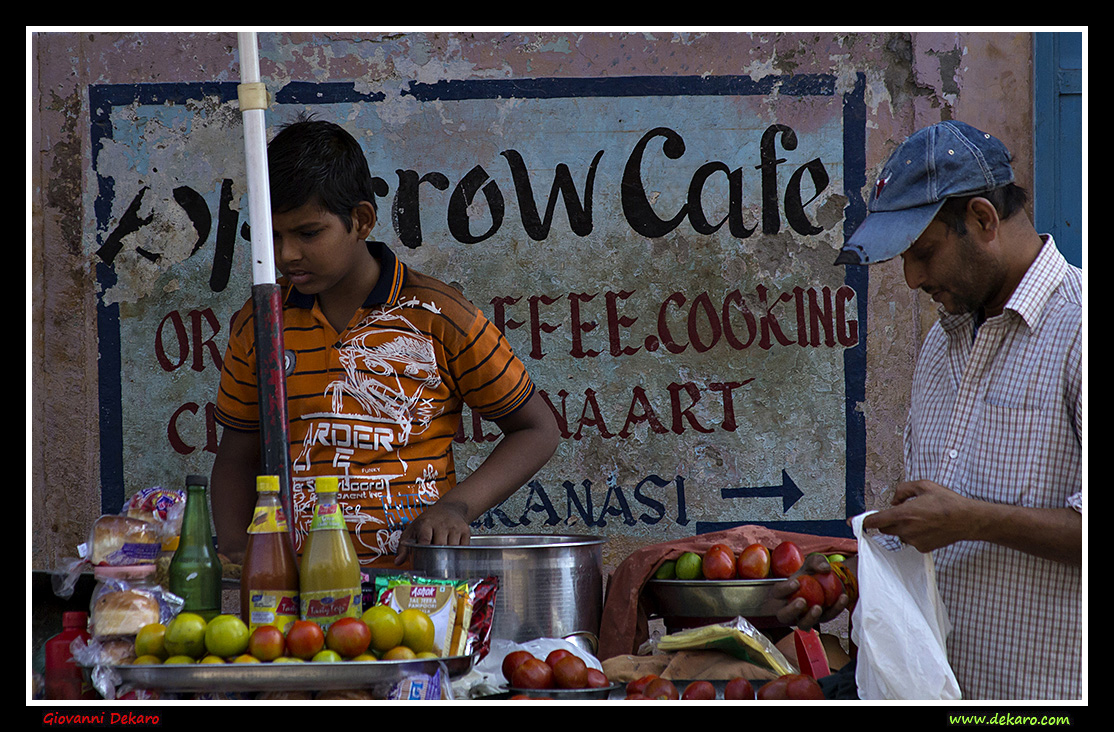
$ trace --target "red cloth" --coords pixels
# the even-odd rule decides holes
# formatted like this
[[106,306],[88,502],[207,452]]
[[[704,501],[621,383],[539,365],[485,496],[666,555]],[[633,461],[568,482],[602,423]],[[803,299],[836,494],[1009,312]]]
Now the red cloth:
[[857,548],[856,540],[779,531],[756,525],[745,525],[716,532],[689,537],[643,547],[624,560],[609,578],[601,620],[598,655],[601,660],[616,656],[635,653],[648,636],[649,613],[642,600],[642,590],[645,583],[664,560],[677,558],[686,551],[693,551],[701,554],[714,544],[725,543],[737,553],[752,543],[761,543],[772,549],[783,541],[793,541],[806,555],[812,552],[829,552],[854,553]]

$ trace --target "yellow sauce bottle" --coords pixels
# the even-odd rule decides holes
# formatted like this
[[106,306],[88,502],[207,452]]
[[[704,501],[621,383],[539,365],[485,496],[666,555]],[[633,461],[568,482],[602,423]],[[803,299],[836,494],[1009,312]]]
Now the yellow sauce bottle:
[[361,576],[356,553],[344,519],[342,509],[337,501],[338,481],[336,477],[321,476],[315,479],[316,502],[300,565],[301,618],[318,623],[324,631],[334,622],[343,617],[360,617],[362,613],[362,595]]

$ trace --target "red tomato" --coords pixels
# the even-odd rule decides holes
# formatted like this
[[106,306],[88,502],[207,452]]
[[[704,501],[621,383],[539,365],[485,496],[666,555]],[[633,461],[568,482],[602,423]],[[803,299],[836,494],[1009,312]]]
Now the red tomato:
[[552,668],[555,683],[557,688],[568,689],[582,689],[588,687],[588,668],[585,662],[577,656],[570,653],[556,661]]
[[771,553],[771,569],[773,574],[778,577],[790,577],[802,567],[804,562],[804,557],[800,549],[793,542],[781,542]]
[[286,647],[290,655],[298,658],[309,659],[324,648],[325,636],[320,626],[315,622],[303,620],[298,620],[293,622],[287,632],[286,639]]
[[250,634],[247,653],[262,661],[271,661],[283,655],[286,647],[286,641],[281,631],[276,626],[267,625],[258,627]]
[[598,669],[592,668],[588,668],[587,677],[587,688],[604,688],[610,686],[610,682],[608,678],[603,672]]
[[755,692],[751,683],[746,679],[742,677],[737,677],[728,681],[725,687],[724,698],[727,700],[752,700],[756,698]]
[[756,690],[756,699],[761,700],[783,700],[788,698],[786,688],[787,683],[785,675],[764,683]]
[[723,545],[717,545],[706,551],[702,561],[702,570],[705,578],[712,580],[726,580],[735,578],[735,558],[733,553]]
[[710,700],[716,698],[716,693],[714,685],[710,681],[698,680],[692,682],[686,686],[680,698],[684,700]]
[[843,583],[834,572],[826,572],[813,575],[825,593],[823,606],[826,608],[832,607],[838,600],[844,589]]
[[799,700],[821,700],[825,699],[823,692],[816,680],[811,677],[804,674],[794,674],[789,676],[786,681],[786,695],[788,699]]
[[815,605],[823,607],[825,598],[824,590],[813,575],[803,574],[796,578],[800,588],[789,598],[789,603],[799,597],[803,597],[806,601],[809,608]]
[[545,659],[545,662],[552,667],[561,659],[574,654],[566,649],[555,649],[548,654]]
[[736,561],[736,572],[738,577],[744,579],[765,579],[769,577],[771,556],[769,549],[761,544],[755,543],[746,547],[739,555]]
[[343,657],[351,658],[366,652],[371,640],[371,633],[369,628],[361,619],[353,617],[344,617],[331,624],[326,632],[325,641],[326,647],[337,652]]
[[649,699],[654,699],[675,700],[679,698],[679,694],[675,686],[671,681],[661,678],[655,678],[646,685],[645,689],[642,693]]
[[529,651],[523,650],[516,650],[507,654],[504,658],[501,665],[501,669],[505,679],[509,682],[515,669],[524,661],[534,657]]
[[625,690],[628,695],[637,694],[643,694],[646,687],[651,681],[659,677],[655,674],[648,674],[629,682],[628,683]]
[[510,683],[513,688],[530,689],[549,689],[554,688],[554,680],[553,669],[542,660],[532,657],[524,661],[513,671]]

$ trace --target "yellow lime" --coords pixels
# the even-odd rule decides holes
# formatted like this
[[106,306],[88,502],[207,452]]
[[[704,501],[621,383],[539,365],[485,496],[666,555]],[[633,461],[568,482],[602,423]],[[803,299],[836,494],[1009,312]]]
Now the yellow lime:
[[337,652],[330,649],[323,649],[317,653],[311,658],[311,662],[339,662],[343,660],[342,656]]
[[208,654],[202,658],[199,662],[205,664],[221,664],[225,662],[224,658],[212,654]]
[[274,659],[273,663],[299,663],[304,662],[303,659],[291,656],[282,656]]
[[382,655],[381,660],[385,661],[406,660],[412,660],[416,658],[415,652],[405,645],[400,645],[388,650]]
[[403,635],[402,644],[416,653],[433,650],[435,639],[435,630],[434,623],[426,613],[414,608],[407,608],[399,613],[403,626]]
[[259,659],[247,653],[244,653],[239,655],[232,659],[232,663],[263,663]]
[[196,659],[205,654],[205,631],[207,623],[204,618],[197,614],[188,612],[180,613],[167,624],[164,639],[164,645],[168,656],[184,655]]
[[700,555],[694,552],[684,552],[676,561],[675,573],[677,578],[683,580],[690,580],[699,579],[703,576],[702,571],[702,559]]
[[167,665],[176,664],[190,664],[195,663],[195,659],[191,656],[178,654],[180,655],[170,655],[163,663]]
[[247,650],[250,636],[250,631],[248,627],[238,616],[229,614],[221,614],[211,620],[207,625],[205,631],[205,647],[210,654],[224,658],[228,658],[242,654]]
[[135,640],[135,651],[137,656],[152,655],[164,660],[168,655],[164,643],[166,628],[162,623],[151,623],[142,627],[137,634]]
[[163,659],[151,654],[137,656],[131,663],[134,665],[158,665],[163,663]]
[[364,653],[353,657],[347,660],[354,661],[359,661],[370,662],[379,660],[378,657],[371,653]]
[[414,655],[418,659],[434,659],[439,658],[438,654],[431,651],[424,651]]
[[384,652],[402,643],[404,629],[401,618],[395,609],[387,605],[380,604],[371,607],[363,613],[361,619],[368,627],[371,633],[370,649],[380,653]]

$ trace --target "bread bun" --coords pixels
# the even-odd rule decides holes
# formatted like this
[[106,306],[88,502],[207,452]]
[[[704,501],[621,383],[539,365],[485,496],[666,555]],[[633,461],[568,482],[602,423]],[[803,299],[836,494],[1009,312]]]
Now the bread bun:
[[90,560],[93,565],[121,566],[125,565],[154,564],[163,546],[156,526],[143,520],[126,516],[112,515],[103,515],[94,524],[92,535],[92,552]]
[[161,622],[158,602],[148,594],[137,590],[122,590],[113,592],[107,592],[96,599],[93,606],[90,622],[91,631],[94,636],[101,637],[135,635],[144,625]]

